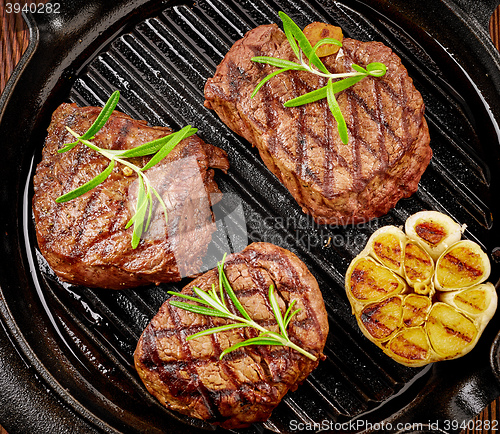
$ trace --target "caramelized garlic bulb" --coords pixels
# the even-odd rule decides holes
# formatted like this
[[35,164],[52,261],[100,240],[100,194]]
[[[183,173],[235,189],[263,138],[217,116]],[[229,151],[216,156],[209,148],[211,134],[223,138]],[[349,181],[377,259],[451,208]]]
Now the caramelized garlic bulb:
[[422,366],[432,362],[460,357],[472,350],[496,310],[497,298],[495,287],[490,283],[484,283],[489,276],[491,267],[487,256],[475,242],[460,239],[464,228],[447,216],[434,211],[424,211],[411,216],[405,223],[406,233],[394,226],[386,226],[377,230],[370,238],[365,248],[351,263],[346,274],[345,287],[353,312],[364,335],[395,360],[407,366]]

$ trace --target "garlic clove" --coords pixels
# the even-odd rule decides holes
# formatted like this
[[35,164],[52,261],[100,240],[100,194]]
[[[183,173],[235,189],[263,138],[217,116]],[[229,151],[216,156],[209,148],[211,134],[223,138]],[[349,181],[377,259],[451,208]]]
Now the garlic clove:
[[409,217],[405,223],[405,231],[408,237],[415,241],[429,253],[431,257],[435,260],[449,247],[460,240],[463,232],[465,229],[465,225],[461,226],[450,217],[437,211],[421,211]]

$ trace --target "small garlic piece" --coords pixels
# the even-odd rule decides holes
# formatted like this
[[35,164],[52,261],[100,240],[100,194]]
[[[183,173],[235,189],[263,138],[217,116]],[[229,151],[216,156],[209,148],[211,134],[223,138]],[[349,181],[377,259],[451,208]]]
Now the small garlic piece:
[[123,175],[128,177],[133,175],[134,171],[130,167],[126,166],[123,166],[122,171]]

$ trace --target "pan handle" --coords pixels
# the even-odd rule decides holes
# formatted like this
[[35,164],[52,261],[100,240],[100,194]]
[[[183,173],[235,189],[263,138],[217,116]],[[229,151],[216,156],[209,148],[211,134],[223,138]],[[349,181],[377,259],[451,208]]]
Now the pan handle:
[[492,15],[495,10],[500,4],[500,0],[457,0],[453,1],[466,13],[466,15],[474,17],[485,30],[489,32],[489,25],[490,19]]

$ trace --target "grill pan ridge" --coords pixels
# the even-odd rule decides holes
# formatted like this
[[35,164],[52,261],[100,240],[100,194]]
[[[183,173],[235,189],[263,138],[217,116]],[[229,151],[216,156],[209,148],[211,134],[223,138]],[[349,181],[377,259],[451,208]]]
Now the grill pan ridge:
[[[109,42],[80,67],[68,71],[68,84],[57,92],[64,99],[51,98],[51,109],[64,100],[83,105],[102,105],[113,90],[119,89],[122,94],[118,109],[138,119],[178,129],[189,123],[199,128],[199,137],[228,151],[231,165],[228,175],[217,175],[217,182],[223,192],[237,196],[243,204],[249,241],[269,241],[291,250],[306,263],[319,282],[328,312],[331,330],[325,350],[327,357],[296,392],[288,394],[267,423],[254,425],[244,432],[291,432],[292,420],[304,423],[367,421],[426,421],[469,418],[500,393],[487,364],[487,351],[499,322],[497,314],[474,351],[462,359],[417,369],[404,367],[387,358],[360,333],[343,290],[343,278],[351,258],[359,252],[374,229],[387,224],[401,225],[409,215],[424,208],[444,211],[467,225],[466,236],[480,243],[490,255],[500,243],[500,238],[494,218],[499,212],[494,192],[499,186],[497,170],[500,163],[495,119],[490,120],[489,105],[467,71],[456,61],[451,48],[443,45],[408,19],[414,11],[409,1],[407,19],[384,2],[278,0],[274,1],[254,0],[237,1],[201,0],[193,4],[163,3],[161,11],[133,17],[133,23],[115,31]],[[400,56],[424,99],[434,156],[421,181],[418,192],[403,201],[386,216],[364,225],[340,227],[320,226],[304,215],[286,189],[267,170],[255,149],[224,126],[215,114],[203,107],[203,86],[232,44],[254,26],[279,21],[277,11],[284,10],[302,27],[312,21],[327,21],[342,27],[347,37],[384,42]],[[24,260],[29,271],[21,284],[33,289],[29,299],[1,309],[2,317],[13,316],[22,336],[13,339],[27,366],[35,366],[40,381],[76,421],[73,432],[146,432],[219,431],[212,426],[163,409],[146,391],[135,373],[132,355],[141,332],[167,297],[167,290],[179,290],[185,283],[112,292],[60,283],[37,250],[30,210],[32,169],[39,160],[44,129],[51,112],[47,108],[31,151],[31,171],[23,172]],[[20,312],[34,306],[47,318],[28,318],[21,324]],[[474,392],[468,399],[458,392],[466,383],[473,392],[482,388],[483,404]],[[29,327],[46,328],[50,329],[43,341],[36,342],[37,332],[30,336]],[[216,238],[210,251],[222,257],[223,243]],[[499,264],[492,263],[494,283],[499,279]],[[9,302],[8,286],[1,284],[4,299]],[[13,421],[10,432],[23,432]],[[64,432],[64,426],[59,425],[51,432]],[[468,365],[473,360],[477,364],[472,371]]]

